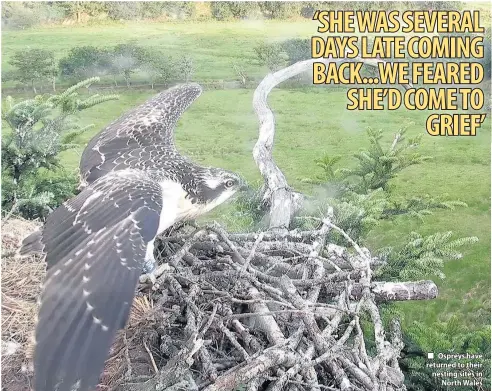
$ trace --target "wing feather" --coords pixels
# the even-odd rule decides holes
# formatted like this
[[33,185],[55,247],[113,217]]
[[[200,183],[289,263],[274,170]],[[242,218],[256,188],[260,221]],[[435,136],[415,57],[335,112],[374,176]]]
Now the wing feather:
[[[65,257],[72,250],[78,251],[89,243],[101,229],[114,225],[137,211],[146,222],[142,232],[147,240],[152,236],[152,232],[146,232],[147,227],[153,226],[159,219],[159,213],[154,213],[161,210],[161,194],[162,190],[159,184],[149,179],[145,179],[145,174],[135,170],[127,170],[119,173],[115,173],[99,179],[73,199],[66,202],[49,215],[41,236],[47,263],[48,269]],[[144,183],[139,188],[136,183]]]
[[158,94],[140,106],[130,111],[106,127],[91,140],[82,154],[80,165],[81,178],[89,184],[95,180],[116,169],[135,168],[141,169],[160,163],[152,156],[158,153],[160,157],[167,156],[180,156],[174,145],[174,131],[177,121],[183,113],[202,92],[202,88],[197,83],[190,83],[171,88]]
[[[149,243],[153,241],[163,223],[160,217],[163,203],[170,211],[178,209],[177,198],[170,186],[167,192],[142,172],[129,170],[115,172],[95,182],[52,214],[41,232],[40,239],[44,246],[49,266],[40,299],[41,303],[36,328],[36,343],[34,361],[36,391],[69,391],[78,382],[78,391],[86,391],[96,386],[116,331],[126,324],[138,280]],[[174,222],[171,216],[164,224],[169,226]],[[114,207],[115,200],[122,204],[119,208]]]

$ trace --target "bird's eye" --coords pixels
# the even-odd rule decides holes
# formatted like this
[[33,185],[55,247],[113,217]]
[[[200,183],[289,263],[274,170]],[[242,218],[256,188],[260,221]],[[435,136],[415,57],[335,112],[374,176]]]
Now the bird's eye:
[[234,181],[232,180],[227,180],[225,184],[226,187],[229,188],[234,186]]

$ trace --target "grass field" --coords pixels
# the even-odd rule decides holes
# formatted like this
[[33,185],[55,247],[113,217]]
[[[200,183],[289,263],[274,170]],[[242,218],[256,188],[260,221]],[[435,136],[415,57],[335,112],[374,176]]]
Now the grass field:
[[2,71],[11,71],[11,66],[8,62],[12,54],[27,47],[53,50],[57,59],[64,57],[72,47],[89,45],[103,47],[124,43],[133,42],[143,46],[153,46],[173,57],[185,54],[192,57],[196,68],[194,76],[199,81],[233,79],[237,77],[232,64],[236,63],[241,65],[249,77],[262,76],[268,69],[258,66],[254,51],[256,45],[265,41],[278,41],[288,38],[296,37],[309,38],[315,31],[314,22],[294,22],[284,23],[272,21],[245,21],[232,23],[214,23],[208,22],[186,23],[154,23],[134,22],[123,25],[113,24],[105,26],[61,27],[10,32],[6,31],[2,32],[3,49],[2,54]]
[[[456,313],[470,329],[488,324],[490,320],[490,120],[488,117],[477,136],[468,138],[424,136],[420,150],[425,155],[434,156],[433,160],[406,170],[393,182],[395,193],[403,195],[429,194],[433,196],[448,194],[449,198],[465,201],[470,207],[439,211],[421,221],[408,219],[385,223],[371,232],[368,245],[375,247],[401,242],[403,235],[413,230],[423,234],[452,230],[457,237],[476,236],[480,239],[477,244],[464,250],[464,259],[447,263],[444,270],[447,277],[443,282],[435,280],[439,287],[439,298],[432,301],[399,304],[405,311],[405,324],[419,319],[430,327],[437,320],[444,321]],[[311,21],[303,22],[257,22],[177,24],[136,24],[89,27],[51,28],[3,33],[2,65],[8,70],[8,58],[15,51],[27,46],[54,49],[60,58],[72,47],[79,45],[109,45],[134,40],[144,45],[157,45],[172,52],[192,53],[197,67],[195,80],[227,79],[235,77],[231,62],[240,61],[251,76],[266,75],[266,70],[256,64],[253,52],[254,45],[260,41],[296,37],[309,37],[315,29]],[[290,184],[300,191],[313,192],[312,186],[302,182],[303,178],[312,178],[317,171],[313,160],[326,152],[343,156],[340,165],[351,165],[354,161],[351,155],[369,144],[364,131],[368,126],[383,129],[386,143],[391,143],[394,134],[401,126],[413,123],[408,129],[409,136],[425,133],[424,126],[428,113],[402,109],[395,111],[346,111],[346,90],[337,88],[307,88],[291,90],[285,89],[274,90],[269,101],[276,115],[277,131],[274,155]],[[207,90],[182,117],[176,135],[179,148],[197,161],[237,171],[252,183],[261,180],[251,154],[257,135],[257,121],[252,108],[253,90]],[[63,153],[63,161],[67,167],[76,169],[83,146],[101,128],[127,110],[143,101],[156,92],[131,90],[120,93],[121,98],[84,112],[81,123],[95,123],[95,128],[79,138],[80,148]],[[215,217],[220,217],[221,208]]]

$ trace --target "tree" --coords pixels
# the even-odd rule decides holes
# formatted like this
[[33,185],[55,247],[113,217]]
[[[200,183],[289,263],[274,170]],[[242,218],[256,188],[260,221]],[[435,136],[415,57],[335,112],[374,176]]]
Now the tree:
[[147,55],[146,51],[141,47],[133,43],[127,43],[121,44],[115,46],[112,52],[112,64],[114,69],[117,74],[121,74],[124,76],[127,86],[130,87],[130,83],[131,75],[139,69],[144,63],[145,58]]
[[[482,59],[479,59],[479,62],[483,65],[485,78],[490,80],[492,71],[492,57],[491,53],[492,49],[491,48],[492,44],[491,40],[489,35],[489,37],[484,37],[483,45],[484,51],[484,55]],[[490,29],[488,30],[489,34],[490,34]]]
[[49,69],[50,73],[51,80],[53,92],[56,92],[56,81],[59,74],[59,69],[58,64],[53,56],[51,59],[51,65]]
[[78,80],[95,76],[101,76],[113,72],[113,65],[110,50],[104,48],[100,48],[92,46],[82,46],[70,49],[67,56],[63,58],[59,61],[59,67],[61,74]]
[[298,16],[301,14],[301,10],[303,7],[303,2],[278,2],[266,1],[259,3],[262,11],[266,15],[273,19],[285,19]]
[[[152,299],[166,301],[166,308],[177,309],[171,316],[156,307],[154,313],[148,303],[141,301],[135,307],[128,327],[117,338],[110,361],[117,364],[108,369],[102,383],[105,388],[137,391],[175,387],[196,388],[196,384],[205,384],[205,391],[230,391],[244,387],[254,391],[269,388],[280,391],[291,389],[292,383],[311,389],[352,390],[403,390],[404,377],[397,363],[403,344],[399,322],[393,319],[387,332],[376,303],[398,300],[433,299],[438,289],[432,281],[411,281],[397,284],[373,281],[373,268],[378,260],[367,248],[362,248],[342,229],[333,222],[333,212],[317,217],[318,227],[308,230],[290,230],[292,216],[289,202],[304,198],[289,187],[285,177],[272,159],[275,120],[267,102],[269,92],[280,82],[302,70],[298,65],[291,73],[281,71],[267,76],[254,93],[253,103],[260,125],[259,136],[253,151],[255,161],[265,181],[259,200],[269,198],[268,230],[240,233],[229,233],[215,223],[204,226],[184,225],[170,229],[157,244],[158,261],[170,258],[174,268],[171,276],[166,273],[160,277],[164,281]],[[162,353],[163,360],[146,364],[153,375],[143,381],[122,376],[148,350]],[[330,242],[332,230],[344,237],[348,245],[343,247]],[[165,330],[160,326],[162,317],[169,319]],[[227,366],[220,365],[226,355],[229,361]],[[148,346],[143,349],[141,341],[146,341]]]
[[377,272],[378,277],[390,281],[406,280],[427,277],[432,275],[442,279],[446,278],[442,270],[445,261],[461,259],[463,257],[462,253],[457,250],[460,247],[478,242],[478,237],[468,237],[456,239],[452,239],[452,231],[448,232],[439,232],[425,237],[413,231],[407,239],[405,244],[397,248],[389,247],[378,250],[378,254],[385,263]]
[[[329,207],[333,209],[333,221],[343,229],[355,240],[363,239],[380,221],[393,219],[397,216],[415,217],[421,219],[430,214],[436,209],[453,209],[457,207],[467,207],[466,203],[456,200],[446,200],[444,196],[438,197],[423,195],[408,197],[397,196],[391,193],[391,180],[397,176],[399,172],[412,165],[419,164],[431,158],[418,153],[419,137],[407,140],[405,136],[406,129],[400,129],[396,134],[392,142],[386,147],[382,142],[382,132],[369,128],[367,132],[371,146],[367,151],[362,151],[354,155],[357,159],[353,168],[349,169],[345,168],[339,169],[335,168],[341,157],[327,154],[315,160],[316,165],[322,169],[322,174],[304,181],[320,185],[327,192],[320,199],[309,203],[309,207],[301,213],[309,214],[318,209],[323,215]],[[347,244],[345,239],[334,233],[330,239],[335,243],[342,245]],[[309,222],[303,222],[299,225],[304,229],[309,229]],[[418,258],[419,262],[426,266],[427,260]],[[401,272],[401,265],[393,269]],[[409,243],[414,240],[409,238]]]
[[[446,322],[436,321],[431,329],[420,322],[414,322],[409,328],[404,338],[405,344],[400,360],[400,364],[405,374],[405,382],[409,391],[449,391],[450,388],[443,385],[441,379],[435,377],[435,371],[427,366],[427,352],[456,352],[462,354],[468,353],[473,354],[481,354],[483,358],[468,361],[481,365],[483,384],[477,389],[490,390],[491,380],[491,350],[490,335],[491,329],[489,325],[485,325],[478,329],[469,328],[456,315],[452,315]],[[470,386],[453,386],[452,389],[456,391],[470,391]]]
[[[19,212],[26,217],[37,217],[45,215],[48,208],[53,208],[64,200],[60,193],[64,196],[70,195],[68,189],[77,182],[73,177],[66,175],[60,165],[59,152],[78,146],[74,142],[77,136],[92,126],[80,126],[76,115],[86,109],[110,100],[119,99],[116,95],[101,96],[97,94],[86,97],[80,95],[79,90],[96,82],[99,78],[91,78],[77,84],[58,95],[52,95],[48,97],[41,96],[15,103],[12,97],[8,97],[3,108],[2,118],[8,126],[2,141],[2,209],[14,212]],[[52,180],[46,171],[56,173],[60,180],[57,187],[46,185]]]
[[334,156],[326,155],[315,160],[316,164],[324,170],[323,174],[315,179],[314,182],[331,186],[337,183],[337,187],[353,191],[360,194],[366,194],[371,191],[381,188],[387,191],[389,181],[394,178],[404,169],[412,165],[419,164],[430,159],[430,157],[421,155],[416,149],[420,142],[420,136],[409,139],[405,139],[406,128],[399,129],[390,145],[386,148],[381,142],[383,133],[381,129],[376,130],[368,127],[367,132],[369,137],[370,147],[368,150],[363,150],[353,155],[357,160],[356,167],[349,169],[345,168],[338,170],[334,170],[334,165],[340,160],[340,156]]
[[149,1],[147,2],[142,2],[142,7],[141,11],[142,13],[142,17],[151,19],[155,19],[160,17],[161,16],[165,13],[165,8],[166,4],[165,2]]
[[[334,269],[341,271],[346,266],[331,264],[332,260],[346,256],[350,258],[348,247],[369,265],[364,270],[373,277],[373,286],[393,286],[393,292],[377,301],[385,303],[380,308],[394,308],[390,302],[396,297],[400,286],[410,300],[416,295],[422,299],[429,299],[437,296],[437,286],[430,281],[400,282],[408,278],[426,278],[430,275],[444,278],[442,267],[444,261],[460,258],[459,247],[476,242],[476,237],[451,239],[451,232],[423,236],[413,232],[403,245],[375,251],[360,248],[350,233],[339,225],[339,221],[346,222],[348,229],[355,228],[350,222],[358,222],[361,218],[374,221],[371,215],[383,215],[388,203],[380,194],[389,192],[388,182],[399,172],[409,166],[424,161],[424,157],[412,151],[418,140],[403,141],[403,132],[399,131],[389,149],[382,147],[380,133],[371,131],[371,148],[357,155],[359,165],[354,170],[332,170],[337,158],[327,158],[320,162],[327,172],[327,177],[334,178],[339,182],[342,174],[358,178],[351,187],[341,188],[341,193],[347,206],[360,208],[347,219],[344,212],[336,212],[337,204],[330,201],[324,210],[319,210],[317,215],[305,216],[314,223],[310,227],[289,231],[292,221],[303,204],[308,205],[312,200],[297,193],[289,187],[285,177],[272,158],[272,142],[275,132],[275,118],[267,102],[269,92],[280,83],[306,70],[313,62],[305,61],[268,75],[255,91],[253,105],[259,118],[260,134],[252,154],[265,181],[259,202],[269,208],[269,232],[252,236],[257,241],[250,248],[257,251],[262,240],[271,241],[277,231],[278,246],[268,245],[263,247],[278,256],[282,251],[294,253],[303,246],[289,243],[289,234],[297,242],[304,242],[302,233],[325,230],[326,234],[321,241],[321,247],[327,242],[332,251],[327,251],[323,262],[330,263]],[[436,342],[438,333],[443,344],[427,344],[424,351],[450,351],[463,352],[473,346],[473,350],[484,354],[488,363],[482,367],[488,368],[490,364],[490,328],[474,339],[462,335],[455,339],[464,343],[446,342],[459,331],[445,324],[444,332],[434,333],[429,340]],[[350,364],[346,359],[338,371],[327,365],[327,373],[335,373],[346,381],[346,385],[336,384],[335,389],[350,389],[350,376],[354,375],[359,383],[356,388],[367,389],[384,389],[379,385],[370,384],[369,378],[377,382],[377,376],[371,376],[365,363],[366,358],[357,358],[358,364]],[[385,333],[376,305],[371,304],[370,317],[366,316],[363,330],[375,332],[375,338],[366,335],[359,337],[364,350],[362,355],[369,358],[367,362],[375,362],[373,357],[381,352],[385,343],[380,340]],[[346,281],[338,288],[346,291],[348,300],[372,296],[371,289],[354,291],[352,281]],[[398,337],[387,344],[400,351],[404,346],[402,334],[400,330],[389,334]],[[392,362],[394,370],[402,368],[416,383],[422,380],[415,378],[415,366],[409,370],[398,364],[399,353]],[[435,380],[428,377],[422,383],[409,389],[431,391],[437,388],[424,388],[430,384],[435,386]],[[310,268],[314,266],[308,259],[304,270],[298,274],[299,278],[308,278]],[[404,389],[393,381],[383,387],[389,390]],[[391,328],[398,323],[393,316],[385,319]],[[369,376],[364,381],[354,373],[360,370]],[[311,239],[314,246],[320,245],[320,236],[315,236]],[[344,239],[343,247],[336,245],[336,235]],[[417,337],[429,335],[428,328],[423,328]],[[344,314],[331,319],[350,321]],[[413,203],[408,202],[404,205],[412,211]],[[330,332],[334,330],[331,321],[327,321]],[[354,230],[363,241],[365,234]],[[282,273],[292,271],[290,263]],[[285,384],[277,379],[274,387]],[[299,305],[295,307],[306,311],[308,307]],[[313,331],[303,319],[310,335]],[[379,278],[392,281],[387,283],[379,282]],[[355,197],[357,201],[350,202],[349,196]],[[277,267],[277,261],[272,261],[272,268]],[[292,286],[292,294],[300,289]],[[371,265],[371,253],[376,255]],[[240,248],[235,247],[234,252],[241,252]],[[314,329],[318,330],[317,323],[313,322]],[[403,381],[401,371],[397,378]],[[420,370],[425,366],[425,362],[420,364]],[[342,294],[336,297],[342,302]],[[338,336],[343,332],[337,328]],[[358,268],[350,261],[351,267]],[[245,241],[247,236],[240,236]],[[351,308],[359,308],[358,304]],[[336,299],[331,302],[336,305]]]
[[180,58],[178,68],[179,73],[182,77],[182,78],[185,82],[189,82],[195,70],[194,67],[193,63],[193,59],[190,57],[185,55]]
[[81,20],[82,6],[82,2],[80,1],[68,1],[61,3],[64,8],[67,15],[71,17],[75,17],[77,23],[79,23]]
[[165,14],[169,17],[173,19],[182,19],[186,18],[189,19],[194,18],[196,11],[196,5],[194,2],[186,1],[171,1],[167,2],[162,2],[162,8]]
[[253,18],[261,15],[260,7],[258,2],[246,1],[233,1],[226,3],[229,5],[232,15],[237,19],[243,19],[251,17]]
[[42,49],[29,49],[15,52],[9,63],[16,68],[16,79],[24,83],[30,83],[34,93],[37,93],[35,82],[37,80],[49,78],[54,78],[54,52]]
[[241,64],[235,63],[232,64],[234,70],[236,74],[240,79],[241,86],[245,87],[248,79],[248,77],[244,69]]
[[77,22],[77,23],[81,22],[83,13],[87,14],[91,16],[97,16],[105,12],[107,12],[108,4],[107,2],[95,1],[61,1],[63,2],[56,2],[64,9],[66,16],[74,18]]
[[168,82],[176,76],[176,71],[175,66],[171,60],[162,53],[153,49],[146,49],[144,53],[140,53],[140,68],[149,78],[152,90],[155,83],[159,82],[164,84]]
[[234,18],[230,5],[228,2],[218,1],[212,1],[211,4],[211,12],[213,16],[214,19],[221,20],[221,21],[230,20]]
[[129,1],[116,1],[112,2],[108,2],[107,5],[108,10],[108,14],[111,19],[118,20],[133,20],[140,19],[142,15],[143,2]]
[[359,152],[355,156],[359,161],[359,166],[355,169],[345,171],[345,176],[356,176],[360,179],[356,186],[357,191],[363,192],[380,188],[385,189],[389,180],[397,176],[398,173],[405,168],[422,162],[429,159],[429,157],[422,156],[418,153],[411,153],[415,146],[418,145],[421,137],[410,139],[405,143],[401,143],[404,137],[405,129],[401,130],[390,147],[385,152],[379,142],[382,137],[382,131],[378,130],[368,129],[371,146],[369,150]]
[[29,2],[25,1],[21,2],[15,2],[11,1],[2,3],[2,27],[13,29],[22,29],[29,28],[44,22],[59,22],[64,19],[65,14],[64,9],[59,4],[59,2]]

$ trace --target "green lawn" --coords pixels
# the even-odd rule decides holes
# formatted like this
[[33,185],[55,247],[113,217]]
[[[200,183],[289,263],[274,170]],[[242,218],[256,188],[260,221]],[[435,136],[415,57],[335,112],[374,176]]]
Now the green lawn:
[[[431,328],[435,320],[444,321],[454,314],[458,314],[465,324],[473,328],[489,324],[490,317],[490,117],[486,120],[476,137],[431,137],[425,134],[425,119],[429,113],[405,110],[366,112],[346,111],[346,90],[342,88],[308,88],[294,90],[276,89],[269,98],[276,117],[277,131],[274,155],[290,184],[300,191],[313,192],[312,186],[302,182],[303,178],[313,177],[318,171],[312,160],[326,152],[343,156],[340,165],[353,164],[352,154],[369,145],[364,130],[369,126],[383,129],[386,143],[390,143],[395,132],[403,125],[414,123],[408,129],[409,136],[424,134],[420,150],[423,154],[433,156],[433,160],[406,170],[393,182],[395,193],[403,195],[426,194],[437,196],[446,193],[450,198],[466,201],[470,207],[439,211],[421,221],[415,219],[384,223],[370,234],[367,245],[375,247],[401,242],[403,235],[413,230],[424,234],[452,230],[456,236],[477,236],[481,241],[464,251],[464,259],[447,263],[444,270],[447,277],[443,282],[435,280],[439,287],[439,298],[433,301],[400,303],[406,314],[405,324],[419,319]],[[155,45],[174,53],[192,54],[197,67],[195,80],[230,79],[236,76],[231,65],[234,61],[241,63],[250,76],[263,76],[267,71],[255,62],[253,48],[258,42],[296,37],[308,37],[314,33],[314,22],[244,22],[230,23],[163,24],[139,23],[93,27],[62,27],[2,33],[3,44],[2,61],[5,70],[9,69],[8,61],[10,54],[27,46],[54,49],[60,58],[74,45],[110,45],[134,40],[144,45]],[[260,177],[252,157],[252,149],[257,137],[258,124],[252,108],[253,90],[214,90],[205,92],[182,117],[176,134],[178,147],[196,161],[237,171],[251,182],[259,181]],[[76,169],[83,146],[96,132],[128,109],[142,102],[156,92],[150,91],[123,91],[120,101],[111,101],[86,111],[80,120],[82,124],[95,123],[95,128],[79,138],[80,148],[63,153],[63,161],[67,167]],[[228,210],[225,206],[212,216],[219,219]]]

